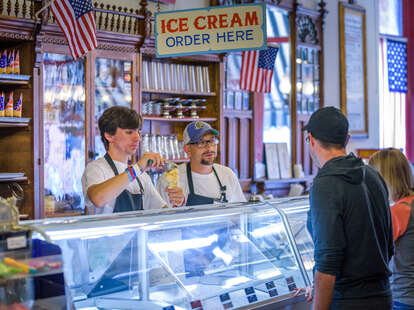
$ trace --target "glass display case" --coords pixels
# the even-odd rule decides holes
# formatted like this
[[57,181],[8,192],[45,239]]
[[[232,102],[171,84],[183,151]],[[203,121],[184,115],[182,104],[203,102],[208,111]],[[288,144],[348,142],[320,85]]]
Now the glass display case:
[[313,282],[314,252],[314,246],[312,238],[307,228],[307,220],[309,209],[309,197],[301,197],[299,198],[288,198],[271,201],[269,203],[279,208],[286,218],[299,252],[309,279]]
[[[61,248],[67,295],[67,308],[82,309],[206,309],[279,309],[284,305],[290,309],[310,309],[303,295],[293,297],[294,288],[308,286],[310,282],[294,239],[295,235],[291,229],[289,212],[282,211],[277,201],[271,203],[212,205],[170,210],[131,212],[120,214],[42,220],[28,223],[43,231]],[[41,239],[41,235],[34,235],[35,239]],[[302,200],[305,207],[308,200]]]

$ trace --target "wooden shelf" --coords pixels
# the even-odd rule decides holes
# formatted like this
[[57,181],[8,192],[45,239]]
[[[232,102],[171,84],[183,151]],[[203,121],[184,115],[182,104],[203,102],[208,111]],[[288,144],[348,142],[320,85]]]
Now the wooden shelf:
[[230,117],[244,119],[244,118],[251,119],[253,118],[253,114],[252,110],[241,110],[227,109],[223,109],[224,118],[225,117]]
[[297,44],[296,48],[302,47],[311,48],[319,51],[320,49],[321,51],[321,46],[319,45],[309,43],[305,43],[301,42]]
[[30,75],[26,75],[8,74],[0,74],[0,85],[28,85],[31,76]]
[[207,117],[193,118],[188,117],[182,118],[167,118],[156,116],[143,116],[143,120],[154,121],[176,122],[188,122],[199,121],[212,122],[218,120],[215,118],[205,118]]
[[187,158],[184,158],[180,159],[167,159],[168,162],[181,163],[191,162],[189,161],[191,160]]
[[81,216],[85,214],[84,211],[81,211],[71,210],[67,212],[60,212],[50,213],[46,213],[45,216],[47,218],[53,218],[64,217]]
[[142,89],[142,92],[149,93],[168,94],[180,95],[193,96],[216,96],[216,93],[214,92],[195,92],[189,91],[171,90],[167,90],[147,89]]
[[311,175],[310,176],[306,176],[303,178],[296,178],[276,179],[258,179],[253,181],[256,183],[263,183],[267,185],[273,184],[277,184],[290,183],[290,184],[297,183],[309,182],[312,181],[315,176]]
[[0,178],[0,183],[4,183],[17,182],[24,182],[28,181],[28,178],[26,177],[19,177],[17,178]]
[[0,117],[0,127],[28,127],[28,123],[29,123],[31,119],[29,118],[8,117]]

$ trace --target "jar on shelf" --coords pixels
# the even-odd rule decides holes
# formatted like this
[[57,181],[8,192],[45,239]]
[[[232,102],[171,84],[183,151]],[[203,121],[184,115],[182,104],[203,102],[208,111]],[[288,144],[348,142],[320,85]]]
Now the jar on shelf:
[[172,135],[171,137],[173,145],[174,152],[175,156],[175,159],[179,159],[183,158],[181,156],[180,148],[177,135]]
[[151,150],[151,135],[149,134],[145,134],[142,136],[141,149],[141,157],[144,153],[152,151]]

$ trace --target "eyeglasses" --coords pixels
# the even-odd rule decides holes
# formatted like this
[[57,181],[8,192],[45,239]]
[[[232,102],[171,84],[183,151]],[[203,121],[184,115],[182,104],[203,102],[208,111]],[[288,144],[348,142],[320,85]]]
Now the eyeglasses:
[[214,146],[218,145],[219,141],[219,139],[215,138],[211,138],[213,139],[205,140],[200,140],[199,142],[195,143],[191,143],[189,144],[197,145],[198,148],[206,148],[208,146]]

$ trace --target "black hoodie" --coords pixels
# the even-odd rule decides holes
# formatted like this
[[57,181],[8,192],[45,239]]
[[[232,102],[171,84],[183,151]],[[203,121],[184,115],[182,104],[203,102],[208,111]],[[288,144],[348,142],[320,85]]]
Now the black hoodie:
[[[393,253],[392,225],[386,185],[378,173],[371,167],[364,165],[361,159],[352,154],[331,159],[321,168],[314,181],[310,193],[310,209],[308,219],[308,228],[315,244],[315,269],[323,273],[330,274],[336,276],[334,299],[349,299],[391,295],[388,278],[390,274],[388,263]],[[367,185],[369,198],[372,210],[372,221],[371,221],[364,192],[363,181]]]

